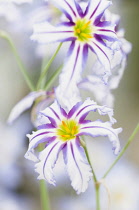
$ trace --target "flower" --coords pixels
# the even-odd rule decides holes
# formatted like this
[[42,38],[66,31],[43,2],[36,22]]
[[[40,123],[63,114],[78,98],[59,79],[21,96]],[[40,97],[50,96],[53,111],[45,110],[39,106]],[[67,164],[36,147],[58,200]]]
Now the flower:
[[33,125],[34,124],[36,128],[38,124],[38,120],[41,120],[37,118],[38,113],[42,110],[48,106],[53,103],[54,99],[54,94],[53,90],[48,92],[41,90],[42,91],[37,91],[31,92],[26,96],[19,102],[18,102],[12,110],[9,116],[8,120],[8,124],[12,124],[23,112],[29,109],[30,109],[34,102],[35,102],[34,107],[33,105],[31,116]]
[[[101,0],[91,0],[87,3],[83,2],[87,5],[82,7],[82,5],[75,0],[70,0],[69,2],[65,0],[58,0],[60,1],[53,0],[52,2],[64,13],[68,20],[68,21],[61,22],[58,26],[54,26],[47,22],[38,23],[34,25],[34,33],[31,38],[40,42],[40,43],[61,42],[66,42],[71,41],[66,61],[61,74],[60,75],[59,86],[56,92],[56,97],[61,105],[61,100],[66,94],[68,98],[75,93],[76,104],[80,100],[78,90],[76,94],[77,85],[81,80],[81,72],[85,65],[88,55],[88,49],[90,48],[97,56],[100,62],[104,67],[104,71],[106,75],[110,75],[111,73],[110,61],[113,53],[113,51],[107,43],[115,42],[115,40],[117,44],[117,38],[116,34],[114,30],[116,24],[113,24],[109,21],[102,21],[102,18],[105,11],[111,4],[111,1]],[[71,102],[71,108],[75,104]]]
[[[40,113],[46,118],[46,123],[39,126],[37,131],[32,133],[31,135],[27,135],[30,141],[28,150],[25,155],[26,158],[38,163],[35,164],[36,170],[39,174],[38,179],[45,179],[51,184],[55,185],[55,179],[53,173],[53,169],[58,158],[60,152],[62,151],[67,170],[71,181],[71,184],[78,194],[86,190],[91,176],[92,176],[91,169],[86,157],[85,152],[82,146],[80,136],[85,135],[89,135],[93,137],[98,136],[107,136],[113,145],[114,154],[118,154],[120,149],[120,145],[118,135],[121,131],[121,128],[115,129],[112,128],[112,124],[116,121],[113,117],[113,110],[110,109],[104,106],[99,106],[93,101],[87,99],[84,103],[80,102],[73,106],[71,110],[67,113],[56,101],[49,107]],[[90,111],[95,111],[97,110],[100,115],[108,115],[110,120],[111,121],[105,122],[98,120],[93,122],[85,119]],[[34,149],[41,143],[45,143],[45,147],[40,153],[36,154]],[[47,123],[48,118],[50,122]]]

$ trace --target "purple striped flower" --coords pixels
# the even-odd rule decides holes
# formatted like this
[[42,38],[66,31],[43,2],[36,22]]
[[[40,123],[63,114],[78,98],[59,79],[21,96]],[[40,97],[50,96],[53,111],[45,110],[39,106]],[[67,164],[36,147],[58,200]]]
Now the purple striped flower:
[[[102,21],[102,18],[105,11],[111,4],[111,1],[103,0],[90,0],[89,2],[83,3],[87,5],[81,8],[82,4],[77,2],[76,0],[69,0],[71,1],[63,0],[52,0],[51,2],[59,8],[65,15],[68,21],[63,22],[57,26],[53,26],[47,22],[38,23],[34,25],[34,33],[31,38],[40,42],[41,43],[60,42],[64,42],[71,41],[71,43],[65,64],[61,75],[60,76],[60,84],[64,86],[65,93],[73,86],[80,82],[81,78],[81,72],[86,62],[88,54],[88,49],[94,52],[97,56],[100,62],[104,67],[104,73],[110,75],[111,73],[110,61],[113,53],[112,49],[110,49],[110,43],[117,41],[117,37],[115,31],[115,24],[113,24],[109,21]],[[61,86],[58,92],[62,92],[63,90]]]
[[[27,135],[29,139],[29,146],[28,150],[25,155],[26,158],[38,163],[35,164],[36,170],[39,174],[38,179],[43,179],[47,180],[51,184],[55,185],[55,180],[53,172],[53,169],[58,158],[60,152],[63,152],[64,161],[71,181],[71,184],[78,194],[86,190],[91,176],[92,176],[91,169],[86,157],[85,152],[82,146],[81,141],[81,135],[88,135],[93,137],[100,136],[104,136],[109,138],[113,145],[113,149],[116,155],[120,149],[120,145],[118,135],[121,131],[121,128],[115,129],[112,128],[112,124],[116,121],[113,117],[113,111],[105,106],[99,106],[93,101],[87,99],[84,103],[80,102],[73,106],[71,110],[67,113],[56,101],[49,107],[40,113],[46,118],[46,123],[49,119],[50,122],[39,126],[37,131],[32,133],[31,135]],[[111,121],[105,122],[98,120],[93,122],[85,119],[90,111],[95,111],[97,110],[100,115],[108,115],[110,120]],[[35,149],[40,143],[45,143],[45,148],[40,152],[36,154]]]

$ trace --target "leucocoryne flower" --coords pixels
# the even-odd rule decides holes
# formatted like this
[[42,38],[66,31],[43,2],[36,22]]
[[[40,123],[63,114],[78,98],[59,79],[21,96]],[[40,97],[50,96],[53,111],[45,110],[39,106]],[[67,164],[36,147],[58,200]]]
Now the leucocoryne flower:
[[32,122],[36,128],[37,125],[38,126],[40,120],[42,121],[42,119],[39,119],[37,117],[39,112],[44,109],[48,106],[53,103],[54,99],[54,94],[53,90],[51,91],[46,92],[46,91],[41,90],[39,91],[35,91],[30,93],[26,96],[19,102],[18,102],[12,110],[9,116],[8,120],[8,124],[12,124],[23,112],[31,108],[31,107],[34,103],[31,114]]
[[[90,74],[85,77],[78,85],[78,87],[84,89],[88,90],[93,93],[95,99],[98,103],[102,105],[106,105],[110,107],[114,107],[114,99],[113,95],[110,91],[116,89],[119,85],[120,81],[122,77],[127,64],[127,59],[128,55],[131,51],[132,47],[131,43],[127,41],[124,37],[124,29],[119,29],[120,17],[119,15],[113,14],[108,11],[106,11],[104,17],[102,18],[108,21],[111,20],[112,23],[116,25],[115,30],[120,42],[119,49],[119,50],[114,52],[114,55],[111,61],[112,73],[112,75],[109,75],[106,79],[105,77],[105,82],[102,80],[102,76],[104,71],[104,67],[97,62],[94,64]],[[114,42],[111,46],[114,50],[115,44],[115,43]],[[106,80],[107,80],[107,84],[105,84]]]
[[[112,124],[116,121],[113,117],[113,110],[104,106],[99,106],[93,101],[87,99],[84,103],[80,102],[73,106],[71,110],[67,113],[56,101],[49,107],[48,107],[40,113],[46,118],[46,123],[39,126],[37,131],[32,133],[31,135],[27,135],[29,139],[29,146],[28,150],[25,155],[26,158],[38,163],[35,164],[36,170],[39,174],[38,179],[45,179],[51,184],[55,185],[55,179],[53,173],[53,169],[58,158],[60,152],[62,151],[67,170],[71,181],[71,184],[78,194],[85,191],[87,188],[89,179],[92,175],[90,166],[87,160],[81,141],[81,135],[89,135],[93,137],[99,136],[103,136],[108,137],[112,143],[114,152],[117,155],[120,149],[120,145],[118,135],[121,131],[121,127],[116,129],[112,128]],[[105,122],[98,120],[94,121],[86,120],[86,116],[88,115],[90,111],[97,111],[101,115],[108,115],[110,120],[111,121]],[[35,148],[41,143],[45,143],[45,148],[39,153],[35,152]],[[49,123],[47,122],[49,118]]]
[[47,22],[37,23],[34,26],[34,33],[31,38],[40,42],[40,43],[61,42],[66,42],[71,41],[66,61],[61,74],[60,73],[60,78],[59,85],[56,91],[56,96],[59,102],[63,105],[61,101],[66,94],[69,98],[74,93],[76,101],[73,102],[69,108],[75,104],[80,99],[78,90],[77,85],[81,80],[81,73],[83,69],[87,59],[88,53],[89,48],[96,54],[100,62],[104,67],[105,75],[110,75],[111,73],[110,61],[113,53],[113,51],[108,43],[115,42],[117,46],[117,39],[118,41],[116,34],[114,30],[116,24],[113,24],[109,21],[102,21],[102,18],[105,11],[111,4],[111,1],[101,0],[91,0],[88,2],[84,2],[84,6],[82,8],[82,4],[74,0],[66,1],[68,0],[52,0],[51,2],[59,8],[65,15],[68,20],[60,23],[58,26],[54,26]]

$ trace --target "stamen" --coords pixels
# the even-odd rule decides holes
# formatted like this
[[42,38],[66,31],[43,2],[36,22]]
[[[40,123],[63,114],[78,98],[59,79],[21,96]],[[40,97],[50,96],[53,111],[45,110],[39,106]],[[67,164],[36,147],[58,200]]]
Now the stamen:
[[61,137],[65,137],[68,138],[72,136],[68,135],[61,135]]
[[76,29],[76,31],[79,35],[81,31],[80,29]]
[[81,34],[82,36],[86,38],[93,38],[93,36],[88,34],[82,33]]
[[76,130],[76,126],[75,125],[72,129],[71,134],[74,135]]
[[92,21],[88,21],[86,24],[85,23],[81,29],[83,30],[87,28],[87,27],[91,22]]
[[67,132],[70,132],[70,130],[67,126],[67,124],[63,121],[62,120],[62,124]]

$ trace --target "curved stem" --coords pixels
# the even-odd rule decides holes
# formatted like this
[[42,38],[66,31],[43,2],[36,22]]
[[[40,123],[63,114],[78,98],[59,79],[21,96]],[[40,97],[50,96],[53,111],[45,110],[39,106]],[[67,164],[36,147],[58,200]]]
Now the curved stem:
[[40,191],[41,205],[41,210],[50,210],[49,198],[46,183],[45,185],[45,180],[40,180]]
[[[40,192],[41,206],[41,210],[50,210],[50,204],[48,192],[47,187],[45,181],[46,180],[39,180],[40,186]],[[44,148],[44,146],[40,144],[38,148],[38,150],[39,152],[43,150]]]
[[92,170],[93,176],[95,187],[96,202],[96,210],[100,210],[100,195],[99,191],[100,187],[100,183],[98,181],[94,170],[92,166],[92,164],[90,160],[89,154],[85,144],[82,145],[85,151],[87,158],[88,161]]
[[47,71],[48,71],[50,66],[58,53],[62,45],[62,43],[60,43],[54,54],[44,68],[44,69],[41,74],[39,80],[38,79],[37,89],[40,89],[41,85],[42,82],[47,73]]
[[51,86],[54,82],[58,76],[63,66],[62,64],[53,74],[50,78],[45,87],[43,87],[45,88],[43,89],[47,91]]
[[128,140],[125,146],[120,153],[116,159],[112,164],[108,170],[106,172],[103,177],[104,178],[105,178],[116,164],[125,152],[129,146],[130,144],[133,140],[135,136],[139,130],[139,122],[131,135]]
[[19,55],[18,54],[17,50],[14,45],[12,40],[6,32],[2,31],[0,31],[0,37],[6,40],[6,42],[7,40],[12,50],[18,65],[21,72],[27,84],[31,91],[34,91],[35,89],[35,88],[30,78],[29,77],[29,76],[26,69],[25,68],[23,64]]

